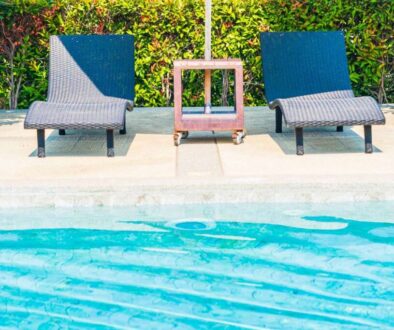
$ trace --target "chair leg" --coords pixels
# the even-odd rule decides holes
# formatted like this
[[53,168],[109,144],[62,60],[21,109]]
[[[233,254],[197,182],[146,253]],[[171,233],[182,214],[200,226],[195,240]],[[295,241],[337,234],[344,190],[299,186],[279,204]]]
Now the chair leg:
[[366,125],[364,126],[365,144],[365,153],[371,153],[373,152],[372,135],[372,126],[370,125]]
[[337,126],[336,129],[337,132],[343,132],[344,129],[343,126]]
[[296,142],[296,154],[299,155],[303,155],[304,153],[303,136],[303,128],[301,127],[297,127],[295,128]]
[[59,129],[59,135],[66,135],[66,133],[65,129]]
[[126,115],[124,115],[124,127],[118,132],[122,135],[125,135],[127,133],[126,126]]
[[107,141],[107,156],[110,157],[114,157],[114,133],[113,129],[107,129],[106,133]]
[[276,114],[276,133],[282,133],[282,112],[280,108],[278,106],[275,110]]
[[37,143],[38,141],[37,156],[40,158],[44,158],[45,156],[45,130],[43,129],[38,129],[37,132]]

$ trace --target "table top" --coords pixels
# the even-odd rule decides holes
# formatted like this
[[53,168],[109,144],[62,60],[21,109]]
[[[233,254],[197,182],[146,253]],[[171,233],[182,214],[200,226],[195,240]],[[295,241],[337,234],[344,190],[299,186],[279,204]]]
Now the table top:
[[189,69],[229,69],[242,68],[242,61],[239,59],[214,59],[210,60],[200,59],[187,59],[183,60],[174,60],[174,68]]

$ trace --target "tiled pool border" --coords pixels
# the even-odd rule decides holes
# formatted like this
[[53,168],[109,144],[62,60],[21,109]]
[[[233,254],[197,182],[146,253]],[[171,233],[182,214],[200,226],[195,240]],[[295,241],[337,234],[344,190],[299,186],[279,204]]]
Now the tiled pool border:
[[394,201],[394,186],[391,182],[363,183],[351,182],[339,184],[335,182],[317,183],[269,183],[258,180],[241,180],[237,179],[232,182],[201,183],[193,182],[178,184],[174,182],[168,182],[164,184],[140,184],[117,186],[101,186],[81,187],[77,189],[73,186],[63,187],[28,187],[0,188],[0,208],[44,207],[123,206],[146,205],[229,203],[322,203],[368,201]]

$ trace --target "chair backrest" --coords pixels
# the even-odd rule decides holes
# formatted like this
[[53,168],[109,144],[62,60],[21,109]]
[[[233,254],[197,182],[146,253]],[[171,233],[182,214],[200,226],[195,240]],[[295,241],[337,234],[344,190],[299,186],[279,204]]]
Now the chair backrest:
[[335,91],[346,90],[351,90],[351,86],[347,64],[345,44],[343,33],[339,31],[334,31],[330,32],[264,32],[260,34],[261,48],[263,67],[263,78],[265,86],[265,93],[268,103],[278,98],[284,98]]
[[72,36],[50,36],[50,57],[49,78],[48,101],[59,102],[96,102],[105,97],[113,97],[134,100],[134,37],[130,35],[76,35]]

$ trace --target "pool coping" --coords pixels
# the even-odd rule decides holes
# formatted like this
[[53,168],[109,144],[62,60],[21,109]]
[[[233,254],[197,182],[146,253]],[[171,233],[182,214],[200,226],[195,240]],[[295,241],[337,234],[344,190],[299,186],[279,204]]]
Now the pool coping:
[[326,181],[321,178],[302,183],[285,181],[279,182],[261,178],[242,178],[207,180],[163,180],[158,183],[145,180],[131,184],[123,184],[119,181],[103,182],[99,185],[70,183],[59,185],[44,184],[39,187],[31,186],[9,186],[0,188],[0,208],[41,207],[124,206],[147,205],[186,204],[244,203],[312,203],[374,201],[394,201],[394,184],[382,178],[374,183],[367,179],[356,183],[354,178],[338,178],[332,177]]

